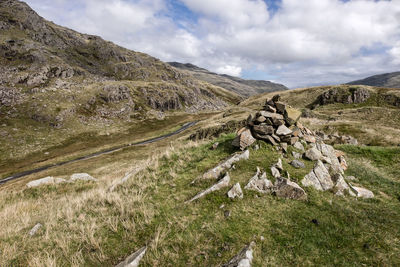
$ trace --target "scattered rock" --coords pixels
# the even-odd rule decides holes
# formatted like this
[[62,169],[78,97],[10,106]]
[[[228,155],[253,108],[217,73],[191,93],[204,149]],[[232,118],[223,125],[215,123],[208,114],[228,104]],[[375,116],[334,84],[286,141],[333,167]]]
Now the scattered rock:
[[216,167],[206,172],[202,177],[202,179],[218,179],[224,172],[232,167],[233,163],[237,162],[243,159],[244,160],[248,160],[249,158],[249,150],[243,151],[245,152],[235,154],[220,164]]
[[257,173],[250,179],[248,183],[244,188],[249,190],[253,190],[257,191],[261,193],[269,193],[271,190],[273,186],[272,182],[269,180],[268,180],[265,172],[261,175],[260,176],[261,172],[260,170],[257,166]]
[[117,265],[116,267],[138,267],[141,260],[144,256],[148,247],[144,246],[132,254],[122,262]]
[[236,183],[228,192],[227,194],[229,198],[233,199],[236,198],[241,198],[242,200],[243,196],[243,193],[241,187],[239,183]]
[[88,174],[86,173],[75,173],[70,176],[70,181],[73,182],[78,180],[85,181],[99,181],[95,178],[94,178]]
[[253,248],[255,247],[255,243],[253,240],[251,243],[244,248],[234,257],[227,263],[221,266],[224,267],[251,267],[252,262],[253,258]]
[[307,200],[307,195],[305,191],[297,184],[285,178],[277,178],[277,179],[274,192],[275,192],[276,196],[289,199],[306,200]]
[[188,203],[192,202],[195,200],[205,196],[206,195],[215,191],[217,191],[221,189],[222,188],[229,186],[230,178],[229,174],[227,173],[220,181],[209,188],[199,193],[191,199],[185,202]]
[[316,138],[314,136],[310,135],[304,135],[303,138],[307,143],[316,143]]
[[341,196],[345,196],[346,193],[352,196],[356,196],[354,192],[351,190],[349,186],[346,182],[341,174],[335,174],[332,178],[335,183],[335,185],[333,189],[336,195]]
[[374,198],[374,196],[373,192],[367,189],[360,187],[352,186],[350,183],[349,185],[350,187],[353,192],[355,193],[356,197],[367,198]]
[[271,167],[271,173],[273,177],[277,178],[281,177],[280,171],[275,167],[273,167],[275,166]]
[[356,181],[358,179],[356,177],[352,176],[346,176],[346,180],[352,181]]
[[42,224],[38,223],[29,231],[29,235],[32,236],[34,236],[37,232],[38,231],[42,228]]
[[224,217],[226,218],[230,217],[231,213],[231,211],[230,210],[226,210],[225,212],[224,210]]
[[288,147],[287,143],[280,143],[280,145],[282,149],[286,154],[287,152]]
[[283,170],[283,167],[282,160],[283,159],[279,158],[277,163],[273,165],[274,167],[281,171]]
[[313,161],[320,160],[322,158],[322,154],[321,153],[317,148],[313,147],[306,151],[304,155],[305,157],[306,158]]
[[305,168],[305,164],[302,162],[298,160],[294,160],[290,162],[290,166],[291,165],[296,168]]

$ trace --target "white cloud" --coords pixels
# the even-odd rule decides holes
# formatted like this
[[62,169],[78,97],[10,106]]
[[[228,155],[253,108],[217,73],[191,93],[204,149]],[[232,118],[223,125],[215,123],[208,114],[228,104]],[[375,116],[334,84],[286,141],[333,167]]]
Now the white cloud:
[[179,61],[193,63],[219,73],[225,73],[237,76],[249,69],[263,70],[277,81],[293,87],[319,83],[341,83],[379,72],[391,71],[400,68],[400,1],[391,1],[356,0],[345,2],[338,0],[282,0],[280,7],[273,15],[269,14],[266,3],[261,0],[180,0],[189,9],[197,15],[197,21],[179,21],[180,25],[184,24],[185,28],[180,27],[171,15],[167,0],[26,0],[43,16],[63,25],[88,33],[95,34],[129,48],[147,53],[167,61]]

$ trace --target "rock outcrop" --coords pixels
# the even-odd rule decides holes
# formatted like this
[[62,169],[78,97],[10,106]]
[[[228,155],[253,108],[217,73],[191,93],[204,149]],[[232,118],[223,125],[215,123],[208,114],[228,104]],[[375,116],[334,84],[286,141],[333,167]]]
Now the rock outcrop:
[[238,198],[243,198],[243,192],[239,183],[236,183],[228,192],[227,194],[229,198],[233,199]]
[[248,183],[244,188],[245,189],[250,190],[254,190],[261,193],[270,193],[273,187],[273,185],[271,181],[267,179],[267,176],[265,172],[262,173],[262,175],[259,167],[257,167],[257,171],[255,175],[250,179]]

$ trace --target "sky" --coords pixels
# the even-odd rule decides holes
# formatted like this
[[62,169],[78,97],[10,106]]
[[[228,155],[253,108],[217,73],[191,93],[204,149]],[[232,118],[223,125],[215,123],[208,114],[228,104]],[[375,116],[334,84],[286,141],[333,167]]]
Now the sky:
[[292,88],[345,83],[372,75],[400,70],[400,0],[385,1],[363,0],[25,0],[29,5],[44,18],[83,33],[98,35],[105,39],[132,50],[143,52],[167,62],[174,61],[193,64],[221,74],[227,74],[248,79],[258,79],[274,81]]

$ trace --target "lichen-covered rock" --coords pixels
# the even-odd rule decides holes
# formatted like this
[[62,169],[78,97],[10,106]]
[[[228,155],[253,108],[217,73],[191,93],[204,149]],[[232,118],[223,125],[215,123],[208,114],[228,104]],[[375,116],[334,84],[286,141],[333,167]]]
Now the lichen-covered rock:
[[248,129],[246,128],[245,130],[241,131],[241,133],[236,136],[232,143],[233,146],[238,147],[242,150],[243,150],[252,145],[256,140],[252,135],[250,129]]
[[305,191],[297,184],[285,178],[278,178],[276,182],[274,191],[276,195],[276,196],[289,199],[306,200],[307,200],[307,195]]
[[309,149],[305,152],[304,157],[305,155],[305,159],[306,158],[313,161],[320,160],[322,158],[322,154],[317,148],[313,147]]
[[229,198],[233,199],[236,198],[243,198],[243,192],[239,183],[236,183],[228,192],[227,194]]
[[257,191],[261,193],[266,193],[270,192],[273,186],[273,185],[271,181],[267,179],[266,173],[261,174],[259,167],[257,167],[257,173],[250,179],[248,183],[244,188],[249,190],[253,190]]

